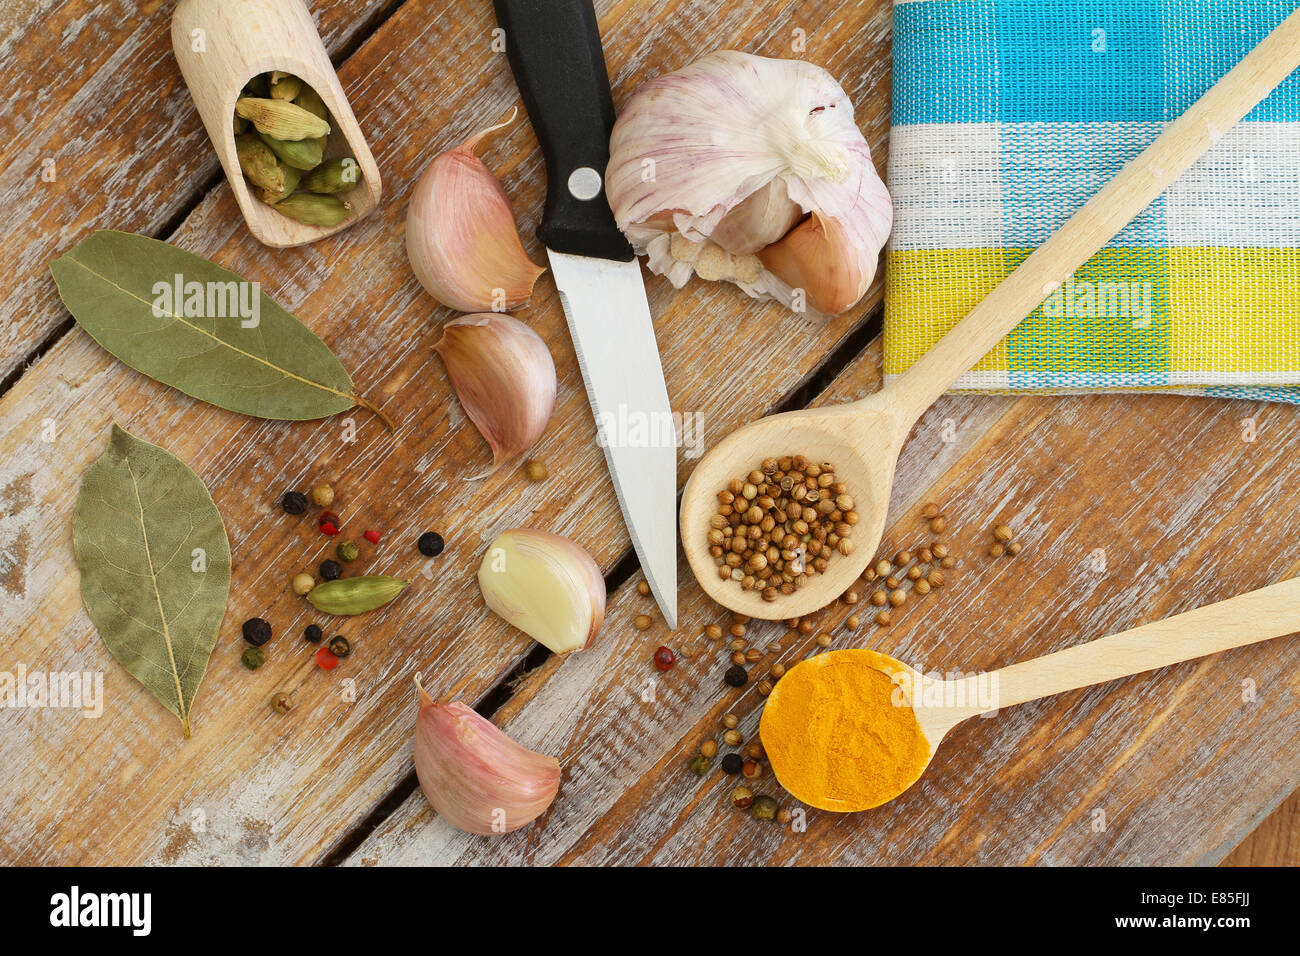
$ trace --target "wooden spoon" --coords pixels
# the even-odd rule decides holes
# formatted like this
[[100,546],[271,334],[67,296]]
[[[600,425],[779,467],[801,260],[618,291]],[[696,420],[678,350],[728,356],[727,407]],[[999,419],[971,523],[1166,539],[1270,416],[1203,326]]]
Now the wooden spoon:
[[[699,461],[683,491],[680,521],[683,549],[704,590],[719,604],[758,619],[794,618],[824,607],[846,591],[872,559],[883,532],[896,463],[911,428],[926,409],[1042,301],[1099,250],[1300,65],[1300,14],[1298,10],[1283,22],[1072,217],[903,375],[875,394],[850,404],[780,414],[744,426],[724,439]],[[812,462],[830,461],[854,500],[860,519],[851,538],[855,549],[850,556],[833,555],[824,574],[811,575],[797,592],[764,602],[758,589],[746,592],[734,581],[721,579],[707,542],[708,522],[717,509],[716,495],[731,480],[755,470],[763,458],[802,454]]]
[[[378,204],[382,190],[379,172],[308,10],[302,0],[181,0],[174,12],[171,25],[173,48],[187,85],[253,237],[271,247],[287,247],[308,243],[346,228],[370,213]],[[332,227],[308,225],[285,216],[253,195],[238,163],[233,128],[235,103],[244,85],[256,75],[274,70],[290,73],[315,89],[329,110],[331,130],[324,157],[352,156],[363,174],[360,185],[340,197],[353,207],[346,219]]]
[[[998,670],[954,680],[941,680],[925,675],[887,655],[864,649],[835,651],[805,660],[785,674],[766,701],[759,732],[777,779],[799,800],[815,807],[843,812],[869,809],[894,799],[919,779],[946,734],[959,723],[978,714],[1117,679],[1300,631],[1300,578],[1295,578],[1145,625]],[[847,754],[858,753],[879,779],[888,779],[894,770],[895,791],[859,805],[825,793],[801,793],[791,787],[790,760],[795,755],[785,752],[770,729],[782,708],[800,708],[798,700],[783,699],[782,687],[795,687],[806,676],[825,688],[842,687],[847,664],[864,664],[887,675],[902,691],[929,746],[923,760],[908,773],[865,740],[838,741],[836,760],[852,759]],[[784,723],[790,719],[806,720],[800,713],[786,713]],[[836,743],[831,737],[816,742],[830,748]],[[801,746],[800,759],[808,760],[807,746]]]

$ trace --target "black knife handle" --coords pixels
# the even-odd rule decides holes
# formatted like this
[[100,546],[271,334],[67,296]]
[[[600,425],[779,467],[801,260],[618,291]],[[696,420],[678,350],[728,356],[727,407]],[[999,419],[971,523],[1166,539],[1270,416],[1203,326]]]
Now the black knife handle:
[[[494,0],[497,21],[504,31],[507,57],[544,155],[548,181],[544,213],[536,235],[550,250],[625,262],[634,258],[634,252],[616,225],[604,191],[604,176],[609,157],[609,139],[615,116],[597,22],[591,0]],[[585,166],[600,177],[579,173],[576,182],[590,198],[577,198],[570,189],[570,177]],[[592,197],[590,187],[598,181],[600,190]]]

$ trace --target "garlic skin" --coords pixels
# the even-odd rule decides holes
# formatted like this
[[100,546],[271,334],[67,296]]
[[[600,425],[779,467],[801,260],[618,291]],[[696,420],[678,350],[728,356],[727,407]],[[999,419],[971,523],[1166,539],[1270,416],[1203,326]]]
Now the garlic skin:
[[764,58],[733,51],[718,51],[642,85],[627,103],[612,132],[605,188],[617,223],[654,272],[664,275],[679,289],[693,276],[731,281],[753,297],[775,299],[798,311],[803,304],[828,315],[844,311],[860,301],[874,278],[880,253],[892,227],[892,204],[842,88],[824,69],[803,61]]
[[486,135],[510,123],[513,115],[503,123],[481,131],[457,147],[439,154],[428,166],[417,183],[409,203],[406,220],[406,250],[409,263],[424,288],[442,304],[462,312],[507,311],[527,302],[537,278],[546,270],[529,260],[517,232],[512,206],[502,186],[474,152]]
[[415,679],[420,701],[414,738],[414,762],[420,786],[435,811],[461,830],[480,835],[496,835],[517,830],[540,816],[554,802],[560,783],[560,765],[555,758],[536,753],[515,742],[508,735],[460,701],[438,704],[426,693],[418,674]]
[[545,341],[525,323],[502,313],[480,313],[457,317],[444,324],[442,337],[434,346],[444,361],[453,388],[467,415],[493,450],[493,468],[530,448],[542,434],[553,412],[558,381],[553,360]]
[[557,654],[587,647],[599,631],[604,619],[606,596],[604,578],[590,554],[567,538],[548,532],[522,528],[504,531],[489,546],[478,571],[478,582],[488,608]]

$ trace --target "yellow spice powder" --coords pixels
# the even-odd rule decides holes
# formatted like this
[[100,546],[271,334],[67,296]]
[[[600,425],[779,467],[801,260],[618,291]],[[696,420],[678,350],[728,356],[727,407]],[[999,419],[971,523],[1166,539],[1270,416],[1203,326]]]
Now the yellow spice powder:
[[913,712],[890,675],[900,666],[889,657],[870,651],[858,649],[830,652],[800,663],[784,675],[768,699],[760,723],[760,737],[778,781],[803,803],[827,810],[847,812],[874,808],[896,797],[918,779],[930,760],[931,748]]

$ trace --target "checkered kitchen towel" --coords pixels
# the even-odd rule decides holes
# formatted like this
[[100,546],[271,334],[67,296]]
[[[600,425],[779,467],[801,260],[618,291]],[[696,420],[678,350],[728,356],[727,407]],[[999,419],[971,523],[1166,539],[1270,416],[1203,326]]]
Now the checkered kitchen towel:
[[[886,376],[899,375],[1105,183],[1296,7],[1300,0],[895,0],[894,79],[889,185],[897,209],[888,255],[884,359]],[[956,385],[960,389],[994,391],[1164,390],[1299,402],[1300,370],[1300,71],[1292,76]]]

